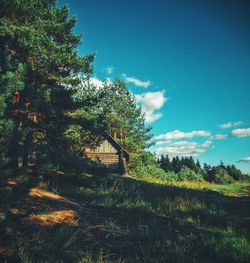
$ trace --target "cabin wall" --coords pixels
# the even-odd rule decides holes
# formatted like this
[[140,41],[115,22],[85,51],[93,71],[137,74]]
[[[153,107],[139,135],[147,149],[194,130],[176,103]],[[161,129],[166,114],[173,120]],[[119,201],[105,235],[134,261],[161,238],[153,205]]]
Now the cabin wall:
[[91,159],[93,160],[97,160],[98,162],[98,160],[102,163],[108,165],[117,165],[118,167],[119,163],[119,156],[118,154],[110,153],[86,153],[86,156]]
[[92,151],[96,153],[116,153],[118,152],[117,149],[115,149],[113,145],[107,140],[104,140],[101,145],[94,149]]
[[121,155],[120,148],[118,150],[118,148],[114,142],[108,138],[103,141],[101,145],[95,148],[85,148],[84,153],[87,157],[95,161],[99,161],[104,164],[110,167],[111,170],[115,172],[122,173],[122,175],[125,169],[126,171],[126,157],[125,159],[123,155]]
[[102,163],[108,165],[117,166],[118,169],[119,165],[119,155],[118,151],[108,140],[104,140],[101,145],[93,149],[85,149],[85,155],[89,158],[93,160],[98,160]]

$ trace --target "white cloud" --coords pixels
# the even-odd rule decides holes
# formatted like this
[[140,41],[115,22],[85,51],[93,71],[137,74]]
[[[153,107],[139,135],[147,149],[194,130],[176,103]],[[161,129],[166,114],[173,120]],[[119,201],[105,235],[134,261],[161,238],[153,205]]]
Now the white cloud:
[[149,112],[145,112],[145,123],[152,123],[162,117],[162,114],[160,113]]
[[153,139],[157,140],[166,140],[183,139],[190,139],[194,137],[207,137],[211,135],[209,131],[199,130],[197,131],[195,130],[191,132],[184,132],[179,130],[175,130],[158,136]]
[[113,73],[114,69],[114,67],[113,66],[109,66],[104,69],[106,73],[110,75],[111,74]]
[[145,122],[147,123],[151,123],[163,116],[162,115],[161,113],[155,113],[155,111],[159,110],[163,106],[167,99],[165,96],[164,91],[158,91],[156,92],[149,92],[135,95],[136,100],[139,105],[141,105],[142,110],[145,114]]
[[239,162],[250,163],[250,157],[246,157],[241,159],[237,162]]
[[196,142],[192,142],[184,140],[182,141],[175,142],[165,147],[161,147],[159,148],[155,151],[157,155],[166,154],[170,156],[170,157],[177,156],[197,156],[202,153],[206,152],[207,148],[211,147],[212,141],[209,140],[202,143],[203,144],[199,144]]
[[210,139],[215,140],[224,140],[228,138],[228,135],[226,134],[217,134],[213,136],[212,135]]
[[203,144],[201,144],[202,149],[203,148],[208,148],[212,143],[212,141],[210,140],[205,141]]
[[83,86],[85,86],[85,87],[89,85],[87,84],[90,84],[94,86],[98,89],[103,87],[104,83],[105,82],[109,84],[113,83],[111,82],[113,81],[109,78],[104,79],[103,81],[95,77],[90,77],[92,78],[82,79],[81,81]]
[[186,148],[186,146],[191,147],[193,147],[197,145],[197,144],[196,142],[192,142],[184,140],[180,141],[178,141],[171,144],[172,146],[177,147],[181,147],[185,146]]
[[164,95],[164,91],[159,91],[155,92],[149,92],[137,95],[135,95],[136,97],[137,102],[142,103],[142,107],[149,111],[153,110],[157,110],[161,108],[164,104],[167,98]]
[[250,128],[246,128],[244,129],[235,129],[231,131],[230,135],[236,137],[241,137],[239,138],[246,137],[250,136]]
[[89,83],[99,88],[103,86],[103,82],[97,78],[95,77],[93,77],[89,79]]
[[125,77],[125,81],[128,83],[132,83],[136,86],[140,87],[147,88],[152,84],[151,81],[142,81],[134,77],[129,77],[125,74],[122,75]]
[[162,145],[171,143],[171,141],[169,140],[167,141],[159,141],[155,142],[155,145]]
[[219,125],[220,128],[224,129],[236,127],[240,126],[245,123],[241,122],[243,121],[239,121],[235,122],[230,122]]

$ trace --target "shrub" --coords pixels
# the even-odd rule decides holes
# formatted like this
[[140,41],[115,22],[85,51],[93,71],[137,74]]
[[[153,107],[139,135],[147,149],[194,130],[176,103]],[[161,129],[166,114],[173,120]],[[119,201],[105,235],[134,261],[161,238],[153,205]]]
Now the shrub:
[[215,170],[215,172],[213,176],[214,178],[213,177],[213,182],[219,184],[229,184],[234,182],[234,179],[230,176],[226,170],[220,167],[217,167]]
[[138,154],[132,155],[131,162],[130,160],[129,173],[133,176],[139,178],[145,177],[148,176],[152,176],[160,179],[164,178],[166,174],[163,169],[160,168],[158,163],[157,162],[155,157],[152,153],[143,151]]
[[204,181],[204,180],[201,174],[196,173],[192,170],[186,166],[182,166],[181,171],[177,174],[178,178],[178,181]]
[[163,173],[161,172],[160,174],[160,172],[155,175],[156,178],[161,180],[170,181],[178,181],[178,177],[176,173],[172,172],[167,172],[163,171]]
[[151,176],[157,178],[157,179],[168,180],[168,175],[164,170],[159,167],[155,165],[149,165],[147,168],[147,173]]

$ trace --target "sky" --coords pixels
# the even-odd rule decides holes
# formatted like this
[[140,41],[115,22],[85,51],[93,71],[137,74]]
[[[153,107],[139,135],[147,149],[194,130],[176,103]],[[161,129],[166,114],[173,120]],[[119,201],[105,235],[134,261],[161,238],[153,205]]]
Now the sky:
[[151,126],[156,145],[150,150],[158,154],[167,154],[171,157],[177,155],[182,156],[191,155],[199,159],[201,163],[206,163],[214,165],[219,164],[222,159],[225,164],[234,164],[245,172],[250,173],[250,1],[246,0],[147,0],[59,0],[59,6],[68,5],[71,14],[78,17],[75,33],[83,33],[83,40],[78,52],[83,56],[92,53],[96,54],[94,65],[93,81],[97,83],[106,78],[112,79],[119,77],[125,81],[146,115],[146,123]]

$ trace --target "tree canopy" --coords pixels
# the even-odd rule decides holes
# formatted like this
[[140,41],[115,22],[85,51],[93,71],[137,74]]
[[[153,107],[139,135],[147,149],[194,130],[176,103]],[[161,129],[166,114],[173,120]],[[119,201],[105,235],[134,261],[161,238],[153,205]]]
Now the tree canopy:
[[31,161],[38,163],[49,162],[56,166],[60,166],[67,158],[68,154],[78,156],[86,144],[98,143],[98,139],[103,131],[107,131],[111,127],[115,129],[121,129],[127,134],[126,147],[132,151],[139,151],[146,148],[151,137],[149,133],[150,129],[145,127],[143,114],[136,105],[136,101],[129,91],[124,82],[118,79],[112,82],[104,81],[102,87],[94,86],[89,80],[93,70],[94,54],[82,56],[78,53],[77,48],[81,42],[81,36],[76,35],[73,30],[77,19],[69,16],[69,11],[67,7],[59,8],[54,0],[11,0],[9,1],[1,1],[0,20],[0,113],[0,138],[1,142],[0,151],[1,163],[13,167],[19,164],[26,165]]

